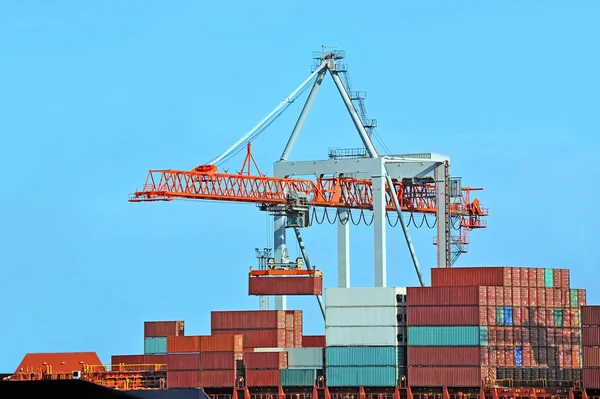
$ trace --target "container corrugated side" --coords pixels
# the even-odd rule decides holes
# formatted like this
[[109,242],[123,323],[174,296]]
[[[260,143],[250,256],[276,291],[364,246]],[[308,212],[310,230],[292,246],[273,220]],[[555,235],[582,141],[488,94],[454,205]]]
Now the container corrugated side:
[[244,357],[244,362],[247,370],[266,370],[287,368],[288,356],[288,352],[247,352]]
[[395,327],[326,327],[326,342],[327,346],[392,346],[397,345],[399,329]]
[[475,326],[479,325],[479,306],[409,306],[407,309],[407,324],[411,326]]
[[479,346],[480,330],[478,326],[443,326],[433,327],[430,326],[426,327],[408,327],[408,346]]
[[398,303],[397,295],[406,295],[406,288],[402,287],[361,287],[357,288],[325,288],[324,293],[325,307],[369,307],[392,306],[396,306]]
[[272,370],[252,370],[248,369],[246,372],[246,385],[249,387],[275,387],[280,386],[280,370],[276,369]]
[[145,359],[145,355],[141,354],[142,355],[112,355],[111,360],[111,365],[117,365],[121,364],[130,365],[140,365],[144,364]]
[[[582,326],[600,326],[600,306],[581,306],[581,314],[580,318]],[[579,294],[578,297],[579,299]]]
[[471,347],[461,347],[439,346],[432,347],[420,346],[409,346],[407,351],[408,355],[408,366],[480,366],[480,348],[475,346]]
[[230,352],[203,352],[200,361],[200,368],[203,370],[231,370],[235,368],[235,357],[237,356],[241,361],[242,357],[241,354],[237,354]]
[[144,337],[156,337],[179,336],[183,336],[185,331],[184,327],[185,325],[184,321],[145,321],[144,324]]
[[581,330],[581,345],[586,346],[600,346],[600,328],[594,326],[592,327],[583,327]]
[[[454,267],[450,268],[431,268],[431,286],[510,286],[512,282],[509,278],[505,278],[505,267]],[[514,273],[515,268],[512,269]]]
[[201,353],[172,353],[167,355],[167,370],[171,371],[192,370],[201,370]]
[[398,309],[394,306],[383,306],[381,307],[330,307],[326,308],[326,326],[337,327],[364,326],[396,326],[398,323],[397,319]]
[[146,337],[144,340],[144,354],[163,354],[167,353],[167,337]]
[[481,386],[481,369],[478,367],[408,367],[408,381],[412,387],[477,387]]
[[316,335],[312,336],[308,335],[303,335],[302,338],[302,347],[313,347],[324,348],[326,345],[325,335]]
[[168,336],[167,339],[167,352],[170,353],[201,352],[201,336]]
[[198,370],[193,371],[189,370],[185,371],[167,371],[167,388],[198,388],[202,386],[201,372]]
[[294,368],[308,368],[317,369],[323,367],[324,349],[322,348],[287,348],[287,367],[291,369]]
[[361,346],[350,346],[348,347],[327,347],[325,351],[325,363],[327,367],[348,366],[387,366],[398,367],[399,355],[397,346],[381,346],[377,347]]
[[234,386],[235,380],[235,372],[232,368],[232,370],[203,370],[201,373],[201,380],[203,388],[230,388]]
[[472,286],[470,287],[408,287],[406,299],[408,307],[415,306],[435,306],[464,305],[477,305],[481,302],[480,295],[480,287]]
[[600,368],[600,347],[583,346],[582,350],[583,364],[584,369],[588,367],[595,368]]
[[286,312],[282,310],[256,310],[252,311],[211,311],[211,330],[224,330],[247,329],[268,329],[285,328],[285,316]]
[[284,369],[280,371],[280,375],[281,385],[285,387],[312,387],[315,385],[317,376],[317,369]]
[[370,387],[392,387],[397,384],[398,374],[398,367],[392,367],[336,367],[328,366],[326,369],[326,376],[327,386],[332,387],[357,387],[361,386]]
[[600,369],[593,369],[587,368],[589,369],[583,369],[583,384],[584,388],[599,389],[600,387]]
[[292,277],[288,276],[274,276],[270,277],[249,277],[249,295],[321,295],[323,290],[322,283],[322,276],[296,276]]

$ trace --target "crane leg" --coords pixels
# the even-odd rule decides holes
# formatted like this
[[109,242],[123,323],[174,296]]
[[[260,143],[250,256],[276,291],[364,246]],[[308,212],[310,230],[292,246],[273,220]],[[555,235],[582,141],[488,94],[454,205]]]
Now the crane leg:
[[343,208],[338,211],[337,233],[338,247],[338,288],[350,288],[350,254],[349,231],[350,226],[349,221],[350,213],[349,209]]
[[[286,245],[286,229],[287,217],[283,216],[276,216],[274,219],[274,257],[276,263],[283,263],[289,261]],[[274,299],[275,310],[287,310],[287,300],[286,296],[275,296]]]
[[[307,270],[312,270],[312,266],[310,263],[303,240],[301,234],[300,229],[296,227],[294,230],[304,261]],[[322,299],[321,295],[316,295],[317,301],[321,310],[324,321],[325,319],[325,308]]]

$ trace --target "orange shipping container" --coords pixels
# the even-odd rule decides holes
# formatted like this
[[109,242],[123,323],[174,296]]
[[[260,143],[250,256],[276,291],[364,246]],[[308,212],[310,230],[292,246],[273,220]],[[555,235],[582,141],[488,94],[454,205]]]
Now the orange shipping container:
[[193,371],[186,370],[188,371],[167,371],[167,386],[169,389],[174,388],[197,388],[201,387],[201,373],[199,370]]
[[207,371],[202,371],[201,376],[202,386],[205,388],[230,388],[234,387],[235,379],[235,370],[209,370]]
[[539,269],[537,269],[537,282],[536,287],[540,288],[544,288],[545,286],[545,269],[541,268]]
[[220,333],[214,332],[214,335],[206,336],[202,336],[200,340],[200,346],[203,352],[234,352],[239,353],[243,352],[244,344],[244,335],[234,332],[224,332]]
[[522,297],[521,293],[522,289],[521,287],[513,287],[512,289],[513,299],[512,303],[507,306],[525,306],[522,302]]
[[146,321],[144,324],[144,337],[158,337],[179,336],[183,336],[185,331],[184,330],[184,321]]
[[[255,330],[213,330],[213,336],[237,334],[243,334],[243,348],[253,348],[282,347],[286,347],[286,329],[257,329]],[[208,349],[203,343],[204,350]]]
[[546,301],[546,289],[544,288],[538,288],[537,291],[537,298],[538,306],[541,307],[545,307],[547,302]]
[[528,291],[529,305],[525,305],[528,306],[539,306],[538,304],[538,300],[537,289],[535,288],[529,288]]
[[518,284],[522,287],[528,287],[529,283],[529,279],[530,269],[525,267],[524,268],[520,268],[520,274],[521,272],[520,280],[520,284]]
[[201,351],[201,336],[168,336],[167,339],[167,353],[174,353],[197,352]]
[[505,305],[504,294],[504,287],[495,287],[496,301],[497,306],[503,306]]
[[201,367],[201,353],[173,353],[171,354],[167,354],[167,370],[170,371],[196,370],[199,371]]
[[584,289],[579,289],[578,292],[579,307],[585,306],[587,305],[586,296],[586,290]]
[[432,286],[436,287],[443,286],[510,286],[511,282],[507,272],[505,280],[505,267],[455,267],[451,268],[431,268]]
[[280,370],[246,370],[246,385],[249,387],[276,387],[280,385]]
[[288,276],[270,277],[249,277],[249,295],[322,295],[322,275],[311,277],[292,277]]

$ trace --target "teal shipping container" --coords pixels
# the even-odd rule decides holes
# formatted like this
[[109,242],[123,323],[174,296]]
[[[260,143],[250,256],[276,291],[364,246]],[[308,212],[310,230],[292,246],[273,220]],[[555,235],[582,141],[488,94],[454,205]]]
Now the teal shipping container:
[[326,379],[328,387],[357,387],[361,386],[368,387],[392,387],[397,385],[399,368],[390,366],[368,367],[335,367],[327,366],[326,371]]
[[355,346],[351,347],[326,347],[325,362],[327,366],[389,366],[398,367],[399,358],[398,347],[392,346],[383,346],[379,347],[365,346]]
[[554,286],[554,276],[553,269],[545,269],[545,287],[548,288],[553,288]]
[[480,345],[480,330],[478,326],[442,326],[428,327],[408,327],[408,346],[476,346]]
[[167,337],[146,337],[144,343],[144,354],[167,354]]
[[554,311],[554,325],[557,327],[562,327],[563,325],[563,316],[562,309],[560,308],[555,308]]
[[571,289],[570,292],[570,307],[572,307],[577,308],[579,305],[579,299],[578,290],[576,289]]
[[497,307],[496,310],[496,325],[500,326],[504,326],[505,322],[505,311],[504,307]]
[[317,369],[281,369],[280,374],[281,386],[288,387],[310,387],[314,386],[317,376]]
[[489,330],[487,326],[481,326],[479,331],[479,335],[480,345],[483,346],[488,346],[489,344]]

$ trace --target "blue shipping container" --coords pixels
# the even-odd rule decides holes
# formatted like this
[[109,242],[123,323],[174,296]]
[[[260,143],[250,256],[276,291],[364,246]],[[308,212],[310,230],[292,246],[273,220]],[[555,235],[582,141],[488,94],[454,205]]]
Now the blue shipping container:
[[515,347],[514,350],[514,362],[515,366],[523,366],[522,348],[520,347]]
[[326,366],[326,379],[328,387],[357,387],[361,386],[372,387],[391,387],[396,386],[399,369],[398,367],[336,367]]
[[507,326],[512,326],[513,324],[513,308],[508,306],[504,308],[504,325]]
[[167,337],[146,337],[144,343],[144,354],[167,354]]
[[404,356],[400,356],[398,352],[399,347],[393,346],[383,346],[379,347],[371,346],[355,346],[351,347],[326,347],[325,362],[327,366],[391,366],[398,367],[400,359],[404,360]]

